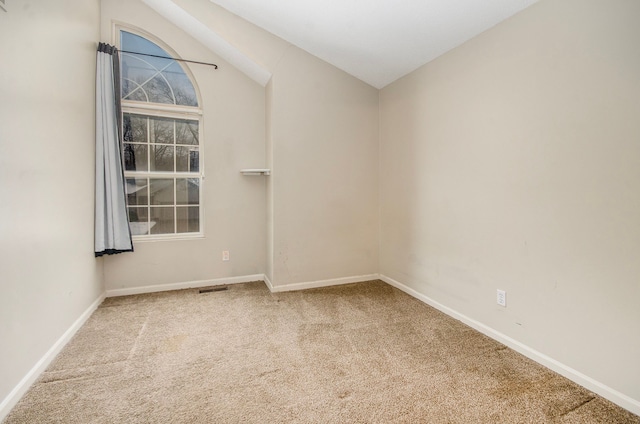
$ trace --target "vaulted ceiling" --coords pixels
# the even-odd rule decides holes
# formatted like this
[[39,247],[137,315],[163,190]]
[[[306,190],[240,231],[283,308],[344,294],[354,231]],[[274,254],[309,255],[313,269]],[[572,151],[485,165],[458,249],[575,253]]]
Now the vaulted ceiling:
[[377,88],[381,88],[470,39],[536,2],[538,0],[210,0],[214,3],[297,46]]

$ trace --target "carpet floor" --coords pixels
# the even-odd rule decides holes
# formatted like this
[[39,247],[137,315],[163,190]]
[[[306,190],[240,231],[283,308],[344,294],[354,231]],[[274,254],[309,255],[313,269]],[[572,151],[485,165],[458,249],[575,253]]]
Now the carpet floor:
[[271,293],[262,282],[232,285],[227,290],[202,293],[194,289],[106,299],[5,419],[8,423],[640,423],[640,418],[381,281],[285,293]]

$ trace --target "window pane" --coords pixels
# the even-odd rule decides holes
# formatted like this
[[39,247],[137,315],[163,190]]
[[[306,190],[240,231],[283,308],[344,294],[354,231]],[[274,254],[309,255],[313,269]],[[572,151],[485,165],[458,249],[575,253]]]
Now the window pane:
[[194,149],[194,150],[190,151],[190,162],[189,166],[191,172],[199,172],[199,151]]
[[199,145],[199,135],[198,122],[196,121],[176,120],[176,144]]
[[196,178],[191,178],[187,179],[178,178],[176,181],[176,201],[178,205],[199,205],[199,187],[200,179]]
[[125,113],[123,116],[123,140],[126,142],[147,143],[147,118],[133,115]]
[[150,179],[150,205],[174,205],[174,179]]
[[174,144],[174,120],[169,118],[157,118],[153,117],[155,118],[150,118],[150,124],[151,128],[150,135],[150,143],[169,144]]
[[150,159],[151,159],[150,168],[151,171],[163,171],[174,172],[174,152],[175,148],[173,146],[165,145],[150,145],[151,150],[151,154]]
[[166,234],[175,233],[174,212],[174,207],[150,207],[150,216],[151,234]]
[[182,147],[178,146],[176,149],[176,172],[199,172],[199,156],[197,147]]
[[198,106],[195,90],[188,76],[184,72],[184,71],[178,63],[174,61],[174,63],[165,70],[163,71],[163,75],[168,81],[174,93],[175,99],[177,105],[194,106]]
[[132,235],[144,235],[149,233],[148,212],[148,207],[128,207],[130,226]]
[[176,207],[177,221],[177,233],[199,232],[199,207]]
[[129,100],[145,102],[149,102],[149,98],[143,86],[140,85],[145,81],[144,73],[141,75],[133,69],[128,62],[126,57],[123,55],[121,82],[121,90],[122,100]]
[[[158,58],[128,53],[122,53],[121,58],[122,100],[137,100],[139,101],[175,104],[173,94],[168,82],[162,74],[162,70],[176,62],[172,59]],[[123,43],[123,50],[145,53],[144,48],[137,49],[127,48]]]
[[[138,88],[140,89],[135,89],[125,98],[123,97],[124,100],[128,100],[145,102],[149,102],[149,100],[148,96],[146,92],[143,88]],[[133,83],[134,87],[138,87],[138,84],[134,84]]]
[[145,178],[129,178],[126,180],[127,198],[128,205],[148,205],[148,180]]
[[124,165],[126,171],[147,171],[148,167],[147,158],[147,145],[137,144],[124,144]]
[[168,82],[161,72],[143,85],[147,93],[150,102],[170,104],[176,104],[174,93]]

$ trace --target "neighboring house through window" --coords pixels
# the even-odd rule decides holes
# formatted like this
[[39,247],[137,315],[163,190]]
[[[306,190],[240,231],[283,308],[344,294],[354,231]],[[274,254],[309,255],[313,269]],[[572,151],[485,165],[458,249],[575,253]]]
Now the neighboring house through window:
[[166,50],[147,38],[127,30],[120,30],[122,111],[123,115],[123,150],[129,218],[132,234],[138,238],[168,238],[202,234],[202,207],[203,159],[201,141],[201,112],[195,85],[184,69]]

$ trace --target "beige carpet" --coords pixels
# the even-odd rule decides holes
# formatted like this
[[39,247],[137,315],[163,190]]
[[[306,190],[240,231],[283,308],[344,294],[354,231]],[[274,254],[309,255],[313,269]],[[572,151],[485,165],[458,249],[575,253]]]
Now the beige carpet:
[[197,289],[107,299],[9,415],[6,423],[424,423],[640,423],[640,418],[533,362],[498,343],[380,281],[272,295],[262,282],[234,285],[223,291],[199,294]]

